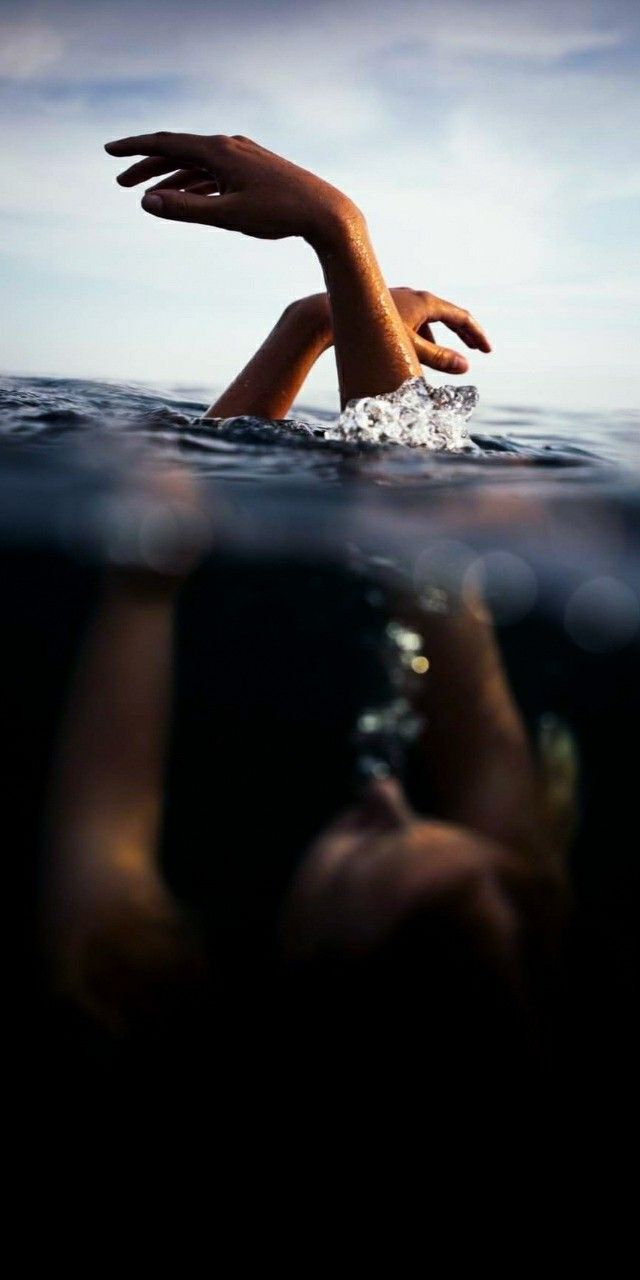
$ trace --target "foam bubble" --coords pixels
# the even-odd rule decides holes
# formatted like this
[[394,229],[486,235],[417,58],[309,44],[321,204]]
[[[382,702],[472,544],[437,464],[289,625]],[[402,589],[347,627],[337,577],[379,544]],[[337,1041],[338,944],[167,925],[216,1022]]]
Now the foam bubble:
[[433,387],[427,384],[422,375],[408,380],[392,393],[352,400],[347,404],[335,426],[327,429],[324,438],[365,443],[396,443],[433,450],[460,451],[474,451],[475,447],[468,433],[466,422],[478,403],[478,391],[473,385]]

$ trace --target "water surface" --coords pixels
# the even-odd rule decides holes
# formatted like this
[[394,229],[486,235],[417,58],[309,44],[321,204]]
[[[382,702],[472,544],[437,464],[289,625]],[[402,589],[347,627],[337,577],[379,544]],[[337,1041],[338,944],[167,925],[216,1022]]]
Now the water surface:
[[[339,566],[361,590],[363,609],[376,609],[376,583],[399,594],[416,593],[437,609],[442,584],[479,587],[491,612],[515,695],[534,737],[560,724],[560,738],[579,765],[581,800],[577,860],[594,900],[615,902],[616,912],[628,911],[633,901],[625,887],[635,840],[634,743],[640,709],[638,650],[640,635],[640,414],[561,413],[537,406],[479,406],[469,423],[475,450],[456,453],[325,439],[336,416],[301,405],[292,424],[237,418],[219,426],[201,420],[209,397],[188,388],[165,390],[91,381],[5,377],[0,380],[0,548],[8,568],[5,602],[18,637],[3,674],[12,697],[14,668],[26,666],[34,701],[42,702],[47,687],[40,671],[42,657],[71,607],[65,576],[43,567],[43,554],[83,567],[125,563],[157,568],[159,552],[192,536],[189,519],[166,511],[162,496],[146,478],[150,459],[183,465],[199,484],[199,531],[204,547],[248,565],[236,579],[245,629],[264,625],[251,602],[260,596],[264,565],[286,616],[292,645],[278,668],[282,691],[291,676],[291,724],[297,724],[302,672],[307,682],[310,751],[317,749],[316,711],[326,700],[322,668],[330,647],[335,694],[326,743],[339,742],[341,706],[354,701],[348,716],[366,725],[371,708],[356,689],[359,657],[340,658],[343,633],[345,655],[354,622],[347,590],[312,586],[313,566]],[[234,661],[253,669],[249,702],[263,699],[264,716],[279,715],[283,697],[268,693],[280,643],[274,632],[269,669],[261,669],[258,639],[230,640],[222,625],[215,643]],[[407,724],[404,709],[396,716],[393,691],[382,708],[388,755]],[[187,766],[190,806],[208,805],[209,787],[196,762]],[[196,717],[212,649],[204,647],[186,664],[197,670],[192,699]],[[234,592],[234,572],[225,569],[214,590]],[[304,760],[296,760],[298,789],[306,787]],[[37,728],[24,729],[25,752],[32,750]],[[203,587],[209,609],[219,614],[218,603]],[[40,557],[36,569],[24,554]],[[318,786],[309,779],[309,798]]]

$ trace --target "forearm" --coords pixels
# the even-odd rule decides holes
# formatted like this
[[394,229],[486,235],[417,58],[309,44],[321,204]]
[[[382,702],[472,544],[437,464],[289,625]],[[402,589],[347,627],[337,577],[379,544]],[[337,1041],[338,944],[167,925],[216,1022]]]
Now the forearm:
[[395,390],[408,378],[420,375],[420,365],[412,340],[381,273],[363,218],[357,216],[336,219],[328,236],[312,240],[320,261],[327,286],[328,300],[321,295],[299,301],[288,307],[262,346],[230,386],[209,409],[205,417],[220,418],[250,413],[267,418],[285,418],[317,358],[334,343],[342,408],[351,399]]
[[493,626],[478,600],[473,610],[466,602],[451,603],[448,614],[426,613],[416,623],[432,668],[421,683],[420,710],[426,725],[419,744],[429,791],[441,816],[515,849],[530,848],[540,834],[539,793],[537,773],[526,729],[507,678]]
[[44,881],[41,913],[42,939],[53,993],[112,1034],[165,1031],[192,1011],[206,985],[206,972],[197,933],[165,885],[158,862],[157,848],[162,806],[162,785],[172,668],[174,583],[143,575],[117,575],[107,586],[101,608],[81,658],[55,768],[49,826],[49,864]]
[[352,207],[311,241],[320,260],[330,300],[341,406],[354,398],[382,394],[396,390],[406,379],[420,375],[420,366],[413,344],[382,275],[362,216]]
[[286,417],[309,372],[319,357],[333,343],[329,309],[318,298],[317,305],[308,305],[311,300],[291,304],[285,311],[265,341],[239,375],[208,410],[205,418],[221,418],[249,414],[271,419],[277,419]]
[[155,883],[155,856],[161,806],[162,776],[171,674],[173,599],[161,591],[130,588],[127,584],[111,581],[107,586],[101,607],[80,663],[57,762],[51,817],[51,873],[48,886],[50,909],[63,916],[97,893],[112,895]]

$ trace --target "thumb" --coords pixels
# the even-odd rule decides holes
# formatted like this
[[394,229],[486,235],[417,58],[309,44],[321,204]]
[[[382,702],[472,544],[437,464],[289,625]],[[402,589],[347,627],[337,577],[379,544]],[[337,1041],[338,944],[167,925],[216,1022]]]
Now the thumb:
[[433,342],[425,340],[418,334],[412,334],[413,345],[418,358],[422,364],[437,370],[453,374],[461,374],[467,372],[469,367],[468,362],[465,357],[450,349],[440,346]]
[[207,196],[163,189],[161,192],[155,191],[146,193],[141,202],[143,210],[156,216],[171,220],[190,222],[233,229],[234,196]]

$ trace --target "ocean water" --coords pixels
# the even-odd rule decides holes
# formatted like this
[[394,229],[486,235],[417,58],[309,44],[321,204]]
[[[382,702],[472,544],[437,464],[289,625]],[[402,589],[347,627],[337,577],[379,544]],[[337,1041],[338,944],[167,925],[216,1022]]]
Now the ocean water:
[[[23,704],[13,687],[22,672],[32,703],[62,704],[47,691],[62,682],[60,655],[82,610],[78,602],[96,570],[112,565],[173,572],[184,560],[223,557],[226,567],[198,587],[191,622],[185,622],[191,722],[197,722],[204,684],[214,705],[230,704],[229,733],[234,731],[235,699],[280,723],[279,766],[311,805],[322,750],[342,767],[335,743],[349,736],[361,766],[398,768],[399,750],[415,731],[403,681],[422,642],[390,615],[389,599],[415,597],[436,613],[450,589],[480,591],[496,631],[512,691],[532,735],[575,786],[575,877],[587,900],[621,920],[634,904],[630,889],[636,821],[635,739],[640,711],[640,413],[559,413],[540,406],[478,406],[468,424],[473,448],[455,452],[335,438],[336,416],[302,404],[289,424],[238,417],[219,426],[201,420],[209,398],[201,391],[46,378],[0,378],[0,554],[6,571],[4,597],[16,638],[2,671],[19,721]],[[205,768],[185,746],[181,785],[192,811],[207,819],[210,783]],[[374,647],[387,683],[382,692],[358,677]],[[189,496],[157,486],[157,463],[186,482]],[[307,747],[287,753],[287,734],[307,716]],[[282,609],[281,633],[264,614],[263,583],[275,583],[268,607]],[[25,712],[22,736],[27,753],[42,730]],[[231,675],[213,689],[211,672],[222,652]],[[264,743],[252,766],[255,780],[272,748]],[[352,637],[359,626],[369,633],[355,658]],[[40,673],[50,649],[58,655],[47,678]],[[264,804],[274,788],[275,771],[264,785]],[[202,621],[216,636],[199,643]],[[339,576],[327,587],[320,572]]]
[[[336,441],[327,441],[331,448],[310,450],[307,462],[301,461],[302,436],[255,419],[222,433],[200,419],[214,394],[203,388],[169,386],[159,389],[137,385],[69,379],[0,376],[0,440],[13,441],[72,442],[82,434],[110,431],[114,441],[153,441],[159,449],[185,451],[199,471],[212,476],[269,479],[282,477],[340,479],[345,470],[341,462],[345,455]],[[496,480],[501,469],[522,463],[537,467],[603,467],[608,464],[635,473],[640,467],[640,410],[613,413],[557,411],[538,406],[486,406],[481,397],[468,426],[479,447],[480,474]],[[398,477],[437,479],[439,467],[451,459],[421,450],[388,450],[376,459],[378,466],[369,471],[365,462],[367,450],[359,451],[364,478],[392,481]],[[335,414],[300,403],[294,417],[328,427],[335,422]],[[464,478],[455,465],[447,474],[447,481]]]
[[[430,492],[444,485],[451,491],[461,485],[505,486],[531,492],[540,485],[549,493],[578,485],[585,491],[632,488],[640,471],[640,410],[612,413],[562,412],[535,406],[486,406],[481,399],[467,426],[477,448],[471,455],[344,441],[322,435],[335,435],[336,415],[302,404],[296,407],[291,422],[275,424],[252,418],[227,420],[222,429],[200,417],[210,401],[203,389],[180,387],[153,389],[141,386],[78,380],[76,379],[0,377],[0,438],[5,458],[53,459],[60,470],[94,451],[102,454],[106,466],[137,446],[151,455],[186,462],[200,476],[241,485],[249,483],[318,486],[325,490],[357,483],[372,488],[383,486],[399,494],[415,488]],[[295,428],[300,421],[308,425],[305,431]]]
[[[472,551],[506,553],[523,559],[522,576],[535,575],[535,599],[571,620],[584,599],[584,643],[605,652],[637,639],[633,598],[639,588],[640,413],[561,413],[534,406],[478,406],[468,423],[474,450],[453,452],[335,439],[336,415],[300,405],[292,423],[270,423],[250,417],[227,420],[221,427],[201,419],[208,399],[189,388],[154,390],[138,386],[62,379],[0,378],[0,540],[6,544],[60,546],[89,556],[137,558],[135,500],[154,505],[145,476],[153,461],[183,467],[199,487],[201,514],[214,525],[217,542],[257,554],[313,555],[343,558],[346,550],[395,565],[411,580],[432,541],[466,541]],[[517,592],[518,570],[502,556],[502,593]],[[494,555],[492,577],[500,578],[500,563]]]

